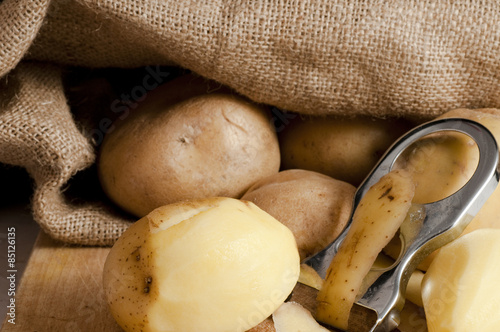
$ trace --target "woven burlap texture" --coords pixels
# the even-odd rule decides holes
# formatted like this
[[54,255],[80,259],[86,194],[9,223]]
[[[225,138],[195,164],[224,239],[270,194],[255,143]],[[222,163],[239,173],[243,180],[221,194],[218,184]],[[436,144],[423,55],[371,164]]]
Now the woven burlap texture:
[[48,9],[50,0],[2,0],[0,4],[0,78],[4,75],[18,64],[25,54],[35,38],[42,24]]
[[[37,184],[33,207],[35,218],[53,237],[72,243],[107,245],[113,243],[126,226],[126,221],[111,215],[103,207],[71,205],[60,192],[68,179],[79,170],[94,163],[93,151],[76,127],[63,95],[58,68],[70,66],[128,68],[152,65],[176,65],[227,85],[255,101],[306,114],[367,114],[379,117],[396,116],[429,118],[454,108],[500,107],[500,2],[493,0],[422,1],[392,0],[357,0],[253,1],[231,0],[222,1],[80,0],[4,0],[0,2],[0,74],[4,90],[0,96],[0,162],[19,165],[28,169]],[[52,63],[47,68],[34,63]]]
[[96,204],[71,204],[63,195],[63,187],[75,173],[90,166],[96,160],[93,147],[77,128],[74,122],[63,92],[60,69],[53,67],[34,64],[22,63],[7,77],[8,87],[2,86],[0,117],[0,162],[25,167],[34,180],[35,190],[32,207],[35,218],[43,229],[54,238],[65,242],[88,245],[111,245],[130,223],[113,214],[107,207]]
[[423,1],[391,0],[356,0],[234,1],[185,1],[117,0],[83,1],[56,0],[29,54],[29,58],[88,66],[133,66],[174,63],[227,85],[256,101],[303,113],[363,113],[379,116],[394,115],[436,115],[448,109],[462,107],[500,107],[500,2],[493,0]]

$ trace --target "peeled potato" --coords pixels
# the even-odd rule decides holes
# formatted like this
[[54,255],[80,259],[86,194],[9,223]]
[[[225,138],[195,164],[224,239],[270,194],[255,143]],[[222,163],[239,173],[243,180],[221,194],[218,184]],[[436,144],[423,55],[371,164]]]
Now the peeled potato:
[[[432,198],[426,200],[434,200],[440,197],[442,198],[454,192],[466,183],[475,170],[478,160],[477,145],[470,139],[461,136],[462,146],[456,146],[455,154],[453,156],[453,150],[448,150],[449,157],[447,161],[435,153],[431,154],[436,158],[427,158],[427,162],[433,167],[444,169],[446,174],[455,173],[447,178],[445,176],[440,180],[435,177],[444,176],[437,173],[433,178],[426,170],[427,177],[427,185],[423,185],[416,189],[417,194],[424,200],[424,198]],[[462,234],[466,234],[478,229],[487,228],[500,228],[500,206],[498,203],[500,199],[500,187],[498,186],[466,228]],[[496,109],[479,109],[475,110],[467,109],[457,109],[448,112],[437,118],[464,118],[476,121],[480,123],[490,130],[498,142],[500,142],[500,110]],[[439,249],[426,258],[418,267],[424,271],[428,269]],[[438,150],[446,147],[442,145]]]
[[395,331],[400,332],[427,332],[427,322],[425,317],[425,313],[423,308],[409,301],[406,301],[402,310],[400,314],[400,323]]
[[436,332],[446,331],[461,332],[478,331],[485,332],[495,332],[500,330],[500,289],[498,285],[500,274],[500,263],[498,257],[500,250],[500,229],[481,229],[465,235],[442,248],[432,263],[423,280],[422,287],[422,296],[429,332]]
[[[317,301],[316,303],[316,298],[318,291],[317,289],[308,286],[302,283],[297,282],[290,296],[287,300],[287,302],[295,303],[301,306],[305,310],[312,314],[316,311]],[[247,332],[277,332],[275,325],[273,321],[273,317],[271,316],[255,327]],[[309,330],[305,329],[304,332],[309,332]],[[299,318],[299,322],[304,319]]]
[[243,195],[242,199],[251,201],[270,214],[289,228],[295,236],[299,249],[300,256],[302,260],[320,251],[335,239],[344,228],[349,218],[355,191],[355,187],[345,182],[337,180],[316,172],[303,170],[286,170],[263,179],[255,184]]
[[176,332],[197,332],[201,331],[222,332],[245,331],[257,325],[273,313],[287,298],[297,282],[300,269],[299,257],[295,240],[290,230],[252,203],[229,198],[213,198],[173,204],[158,208],[131,226],[114,245],[106,260],[103,273],[103,285],[111,313],[118,323],[125,331]]
[[253,183],[265,177],[278,172],[280,163],[279,145],[275,132],[267,116],[265,110],[239,97],[227,94],[203,94],[166,107],[151,101],[142,108],[138,108],[133,115],[121,121],[114,130],[107,134],[101,148],[98,164],[99,176],[103,189],[112,200],[125,210],[140,218],[159,206],[185,200],[219,196],[239,198]]
[[273,314],[273,318],[276,332],[329,332],[329,330],[322,326],[315,320],[310,311],[309,311],[299,304],[294,302],[286,302],[279,307]]
[[[466,228],[463,234],[466,234],[478,229],[485,228],[500,228],[500,203],[500,187],[497,187],[495,191],[485,203],[478,213]],[[458,117],[465,118],[476,121],[488,128],[496,139],[498,144],[500,141],[500,109],[478,109],[474,110],[468,109],[457,109],[446,113],[438,118],[445,118]]]
[[398,159],[394,168],[403,168],[411,172],[415,185],[415,194],[413,202],[423,204],[438,201],[451,195],[461,188],[470,178],[476,169],[479,159],[479,152],[476,145],[473,140],[464,134],[453,132],[444,132],[427,136],[417,141],[407,148]]
[[360,184],[390,145],[400,136],[412,127],[405,121],[397,119],[374,119],[366,117],[342,118],[312,116],[308,117],[297,118],[282,131],[279,135],[282,158],[282,169],[304,169],[318,172],[340,180],[348,182],[356,186]]
[[423,272],[419,270],[415,270],[410,277],[407,285],[405,297],[414,304],[420,307],[423,307],[422,296],[421,298],[422,281],[424,276]]
[[306,264],[301,264],[300,273],[299,277],[298,282],[315,289],[319,290],[323,287],[324,281],[318,273],[310,266]]

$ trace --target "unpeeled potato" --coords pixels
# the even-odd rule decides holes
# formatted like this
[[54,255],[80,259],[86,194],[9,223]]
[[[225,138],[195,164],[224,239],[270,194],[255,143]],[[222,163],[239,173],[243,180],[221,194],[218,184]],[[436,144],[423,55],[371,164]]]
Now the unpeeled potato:
[[263,179],[255,184],[243,195],[242,199],[251,201],[291,229],[296,239],[299,249],[300,256],[302,260],[320,251],[337,237],[345,226],[349,218],[355,191],[355,187],[347,183],[316,172],[304,170],[286,170]]
[[98,165],[99,175],[103,189],[112,200],[125,210],[140,218],[159,206],[184,200],[218,196],[238,198],[254,183],[262,178],[278,172],[280,163],[279,145],[276,134],[264,109],[237,96],[226,94],[202,94],[168,106],[151,100],[129,117],[123,120],[106,136],[101,149]]
[[282,158],[282,169],[303,169],[315,171],[352,184],[356,186],[360,184],[390,145],[400,136],[412,127],[408,122],[397,119],[374,119],[366,117],[342,118],[309,116],[309,117],[296,118],[279,135]]

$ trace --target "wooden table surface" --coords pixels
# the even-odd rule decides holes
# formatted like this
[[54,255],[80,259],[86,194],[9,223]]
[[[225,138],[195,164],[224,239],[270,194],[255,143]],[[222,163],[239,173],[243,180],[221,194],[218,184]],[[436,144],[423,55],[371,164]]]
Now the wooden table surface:
[[16,307],[14,324],[8,322],[8,317],[4,320],[1,331],[6,332],[14,331],[25,332],[56,332],[60,331],[81,332],[117,332],[122,331],[110,315],[106,305],[101,281],[103,265],[110,248],[82,247],[69,246],[54,241],[42,231],[38,236],[24,274],[16,289],[15,300]]
[[[110,248],[69,246],[55,241],[41,231],[37,239],[20,283],[17,287],[15,298],[16,307],[15,316],[15,324],[9,323],[7,316],[3,323],[1,332],[114,332],[124,332],[113,319],[108,310],[102,286],[102,272],[105,260]],[[407,313],[402,314],[403,322],[397,331],[410,332],[427,332],[424,316],[417,315],[415,310],[411,310]],[[314,305],[308,300],[316,298],[308,293],[302,291],[297,293],[300,299],[294,299],[308,308]]]

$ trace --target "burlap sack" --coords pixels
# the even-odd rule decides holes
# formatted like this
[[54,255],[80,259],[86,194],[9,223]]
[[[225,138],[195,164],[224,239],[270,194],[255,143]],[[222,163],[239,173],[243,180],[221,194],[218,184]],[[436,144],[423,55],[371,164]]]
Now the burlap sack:
[[[176,64],[227,85],[257,101],[294,111],[313,113],[367,113],[379,116],[391,114],[434,115],[455,107],[500,107],[500,55],[500,3],[495,0],[422,1],[386,0],[239,1],[119,0],[53,0],[43,25],[28,54],[28,58],[65,64],[98,67],[130,67],[154,64]],[[40,6],[38,10],[29,9],[31,13],[44,12],[47,1],[5,0],[1,7],[14,2],[22,6]]]
[[[500,107],[500,2],[495,0],[419,1],[393,0],[228,1],[136,0],[5,0],[0,2],[0,74],[3,78],[0,99],[0,162],[25,166],[35,180],[37,186],[33,204],[35,219],[54,237],[72,243],[110,245],[129,224],[100,205],[75,205],[64,196],[63,189],[73,174],[93,164],[95,151],[77,126],[65,101],[59,68],[71,66],[128,68],[151,65],[176,65],[225,84],[254,100],[291,111],[314,114],[368,114],[379,117],[396,116],[429,118],[453,108]],[[42,62],[54,65],[43,67]]]
[[8,87],[2,86],[0,121],[0,161],[6,163],[25,167],[34,180],[36,186],[34,196],[32,200],[34,217],[45,231],[55,238],[70,243],[97,245],[108,245],[113,243],[129,224],[124,218],[113,213],[107,206],[98,204],[73,204],[66,199],[63,192],[68,180],[77,172],[90,166],[95,161],[95,154],[92,146],[75,125],[64,95],[61,80],[61,71],[55,67],[24,63],[19,65],[2,83],[8,82]]
[[13,0],[4,0],[0,2],[0,78],[16,66],[25,54],[35,38],[43,22],[49,6],[50,0],[25,0],[21,1]]

